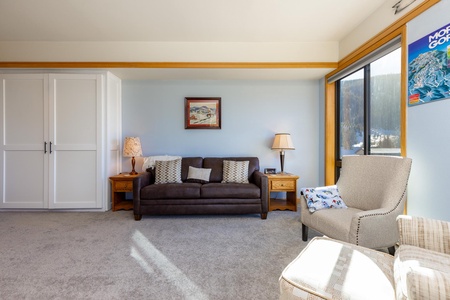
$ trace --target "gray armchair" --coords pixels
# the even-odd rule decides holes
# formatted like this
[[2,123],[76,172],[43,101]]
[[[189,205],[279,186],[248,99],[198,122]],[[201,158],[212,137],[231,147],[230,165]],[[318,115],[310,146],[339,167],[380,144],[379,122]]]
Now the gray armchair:
[[310,213],[303,195],[300,200],[302,229],[302,239],[306,242],[308,233],[308,226],[331,238],[374,249],[387,248],[393,253],[395,244],[400,240],[396,222],[397,215],[403,214],[406,197],[406,189],[411,167],[412,159],[390,156],[363,155],[361,156],[343,156],[340,178],[336,184],[340,195],[348,208],[344,209],[323,209]]

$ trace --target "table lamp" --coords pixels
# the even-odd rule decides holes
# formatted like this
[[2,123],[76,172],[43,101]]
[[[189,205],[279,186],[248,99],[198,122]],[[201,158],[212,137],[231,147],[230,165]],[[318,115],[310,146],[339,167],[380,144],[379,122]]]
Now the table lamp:
[[289,133],[277,133],[276,135],[275,133],[275,138],[271,149],[276,150],[274,149],[280,150],[280,154],[281,172],[279,173],[284,173],[284,157],[285,155],[284,150],[292,150],[296,149],[294,147]]
[[133,175],[139,174],[135,171],[135,157],[139,157],[142,156],[142,149],[139,137],[126,137],[125,140],[123,152],[123,156],[126,157],[132,157],[131,164],[132,162],[132,171],[128,174]]

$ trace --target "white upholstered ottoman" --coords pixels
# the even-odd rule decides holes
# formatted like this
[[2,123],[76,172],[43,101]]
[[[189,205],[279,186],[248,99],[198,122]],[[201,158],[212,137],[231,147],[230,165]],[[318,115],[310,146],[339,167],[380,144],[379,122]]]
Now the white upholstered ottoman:
[[308,244],[298,257],[287,266],[279,279],[280,289],[280,299],[284,300],[291,299],[378,299],[395,299],[395,292],[392,266],[394,257],[386,253],[323,237],[315,237]]

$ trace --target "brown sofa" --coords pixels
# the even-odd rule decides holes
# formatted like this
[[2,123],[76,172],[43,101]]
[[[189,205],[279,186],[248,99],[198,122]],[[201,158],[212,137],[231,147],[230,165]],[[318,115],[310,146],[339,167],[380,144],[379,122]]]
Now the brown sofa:
[[[184,157],[181,163],[181,183],[154,184],[155,180],[155,168],[149,169],[135,179],[133,186],[133,203],[135,220],[141,220],[142,215],[217,214],[260,214],[262,219],[266,219],[268,210],[268,183],[267,178],[259,169],[259,159],[255,157],[231,157],[225,158],[209,157],[205,158],[199,157]],[[248,184],[242,183],[221,183],[223,176],[223,160],[242,161],[249,161]],[[206,168],[211,169],[210,179],[208,183],[200,183],[186,182],[188,174],[189,166],[197,168]]]

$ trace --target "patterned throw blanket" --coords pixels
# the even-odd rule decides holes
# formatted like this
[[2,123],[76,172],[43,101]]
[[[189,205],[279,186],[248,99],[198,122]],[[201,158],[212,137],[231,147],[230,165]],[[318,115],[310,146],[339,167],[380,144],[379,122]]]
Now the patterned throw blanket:
[[329,208],[348,208],[340,196],[336,185],[332,186],[328,186],[312,188],[302,188],[301,191],[305,198],[307,202],[308,209],[312,213],[318,210]]

